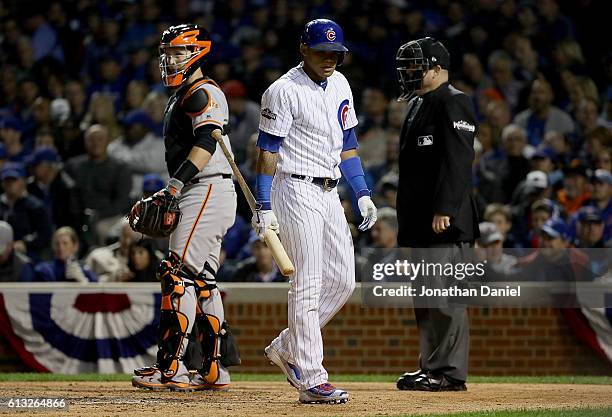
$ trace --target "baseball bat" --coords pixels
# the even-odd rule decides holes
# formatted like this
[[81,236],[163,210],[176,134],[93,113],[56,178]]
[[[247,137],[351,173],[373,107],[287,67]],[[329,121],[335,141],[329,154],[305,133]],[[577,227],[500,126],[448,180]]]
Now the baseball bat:
[[[264,237],[264,241],[270,250],[281,272],[284,276],[288,276],[294,273],[295,269],[276,233],[271,230],[266,230]],[[220,129],[215,129],[212,133],[212,137],[217,141],[230,165],[242,191],[246,198],[252,213],[256,211],[256,201],[253,195],[227,147],[224,142],[222,137],[222,133]]]

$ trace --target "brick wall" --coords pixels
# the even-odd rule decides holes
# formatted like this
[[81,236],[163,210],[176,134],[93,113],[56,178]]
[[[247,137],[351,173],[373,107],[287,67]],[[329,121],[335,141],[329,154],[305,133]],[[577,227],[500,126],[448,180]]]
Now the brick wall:
[[[471,327],[470,373],[474,375],[556,375],[560,374],[591,375],[612,375],[612,366],[579,341],[567,326],[558,310],[546,308],[516,309],[503,308],[471,308],[469,312]],[[358,304],[348,304],[324,330],[325,352],[325,365],[331,373],[389,373],[396,374],[416,368],[418,355],[418,334],[412,309],[363,308]],[[239,340],[243,361],[241,372],[270,372],[275,370],[267,364],[262,354],[263,349],[286,325],[286,304],[265,305],[259,304],[240,305],[228,304],[226,313]]]
[[[475,375],[547,375],[566,374],[583,375],[612,374],[612,366],[579,341],[566,324],[559,310],[546,308],[514,309],[512,308],[470,308],[471,335],[470,374]],[[363,308],[358,290],[347,304],[324,330],[325,350],[325,364],[331,373],[387,373],[396,374],[416,368],[418,355],[418,335],[412,308]],[[287,324],[287,284],[224,284],[226,315],[239,341],[244,364],[236,371],[252,373],[277,371],[264,360],[263,349]],[[0,372],[27,370],[6,341],[0,336]],[[158,291],[158,285],[153,284],[120,284],[95,286],[92,291],[101,291],[97,288],[116,288],[122,292],[145,288],[151,291]],[[74,286],[55,283],[48,288],[72,290]],[[47,291],[43,284],[37,283],[35,287],[42,291]]]

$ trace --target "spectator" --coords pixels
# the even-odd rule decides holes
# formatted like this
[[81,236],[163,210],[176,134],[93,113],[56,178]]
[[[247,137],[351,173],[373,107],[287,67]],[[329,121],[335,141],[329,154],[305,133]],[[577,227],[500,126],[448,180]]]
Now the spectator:
[[8,115],[0,120],[0,139],[4,146],[8,159],[13,162],[24,162],[24,161],[29,151],[23,146],[22,139],[23,126],[18,119]]
[[127,281],[131,279],[133,275],[128,266],[129,251],[130,245],[139,238],[139,234],[133,231],[125,219],[121,227],[119,241],[106,246],[97,248],[91,251],[85,259],[85,266],[97,276],[100,282],[106,282]]
[[67,165],[67,171],[75,181],[81,207],[88,209],[91,217],[88,221],[92,222],[99,241],[104,242],[109,227],[116,222],[128,211],[130,203],[129,194],[131,187],[131,176],[127,167],[108,158],[107,149],[110,140],[108,129],[101,125],[93,125],[85,132],[85,143],[87,154],[71,159]]
[[156,269],[158,264],[162,257],[156,253],[155,244],[151,239],[143,239],[141,240],[136,240],[131,243],[128,250],[128,264],[129,272],[127,275],[128,281],[135,282],[154,282],[157,280],[156,275]]
[[71,80],[66,83],[65,90],[65,96],[69,103],[70,107],[70,114],[73,119],[78,123],[82,121],[87,111],[86,105],[87,99],[83,85],[83,83],[77,80]]
[[252,256],[246,259],[237,265],[235,274],[232,280],[239,282],[285,282],[285,279],[280,272],[274,260],[271,252],[264,242],[259,239],[255,234],[251,234],[248,244],[251,248]]
[[588,98],[585,98],[579,103],[576,114],[576,120],[578,124],[579,136],[584,138],[590,133],[599,127],[598,114],[598,105],[596,100]]
[[30,259],[22,253],[14,251],[13,238],[13,230],[9,223],[0,220],[0,282],[28,282],[33,280],[33,268]]
[[557,200],[561,206],[563,206],[566,212],[570,215],[576,212],[591,196],[589,190],[586,171],[586,167],[578,163],[569,166],[565,168],[564,173],[563,188],[556,193]]
[[502,144],[506,157],[503,161],[503,165],[501,169],[501,183],[503,192],[505,197],[504,202],[508,202],[513,191],[516,187],[528,173],[530,170],[530,164],[526,156],[531,152],[527,147],[527,132],[522,128],[516,125],[511,124],[504,128],[501,136]]
[[133,80],[127,84],[125,99],[125,104],[123,108],[127,111],[137,110],[141,108],[147,95],[147,86],[144,82],[137,80]]
[[544,223],[540,229],[541,237],[541,247],[548,250],[542,252],[550,254],[554,252],[549,249],[564,249],[570,247],[570,237],[567,226],[563,220],[558,218],[551,218]]
[[585,206],[580,209],[577,214],[577,226],[576,230],[577,234],[577,241],[573,244],[577,247],[586,248],[605,248],[604,233],[604,224],[601,211],[597,208],[592,206]]
[[[488,103],[485,108],[485,113],[487,124],[490,129],[491,138],[490,147],[493,148],[497,146],[500,142],[501,134],[503,130],[511,121],[511,110],[508,104],[502,100],[493,100]],[[483,142],[483,146],[487,149],[487,145]]]
[[7,161],[7,155],[5,146],[1,143],[0,144],[0,169],[2,169],[2,168]]
[[164,93],[153,91],[146,96],[141,108],[147,114],[151,120],[154,134],[158,137],[163,137],[163,125],[164,111],[168,98]]
[[52,148],[43,148],[36,149],[29,159],[29,167],[33,175],[29,180],[27,188],[29,193],[42,201],[48,211],[54,227],[70,226],[80,231],[80,214],[82,210],[79,204],[75,181],[64,171],[57,151]]
[[378,88],[366,88],[362,94],[362,112],[358,115],[359,121],[357,128],[357,132],[359,139],[359,144],[362,154],[362,160],[365,168],[379,165],[384,163],[386,158],[385,136],[385,132],[384,128],[387,122],[387,108],[388,102],[383,91]]
[[484,71],[480,59],[477,54],[471,53],[466,53],[463,55],[462,70],[462,79],[472,87],[476,96],[480,95],[484,90],[492,86],[492,80]]
[[504,238],[504,247],[510,248],[515,247],[516,243],[513,235],[511,231],[513,225],[512,220],[512,216],[510,210],[507,206],[500,204],[491,204],[486,207],[483,218],[484,217],[484,221],[492,223],[495,225],[497,231],[501,233]]
[[258,132],[260,113],[260,108],[258,104],[248,99],[246,90],[244,86],[240,81],[234,80],[229,80],[222,84],[221,87],[227,99],[230,113],[229,123],[231,127],[231,135],[232,149],[236,155],[236,161],[240,164],[246,160],[248,152],[247,148],[251,135]]
[[612,147],[608,147],[608,148],[603,150],[600,154],[595,157],[595,162],[594,164],[596,169],[602,169],[607,171],[612,172]]
[[52,244],[54,257],[52,260],[39,263],[35,268],[35,281],[58,282],[72,281],[82,283],[98,281],[96,275],[87,268],[82,266],[77,257],[79,250],[79,240],[75,231],[70,227],[60,227],[53,235]]
[[47,21],[41,6],[36,4],[33,10],[29,10],[25,21],[26,27],[32,34],[33,57],[34,61],[38,61],[46,57],[51,57],[60,62],[64,62],[64,52],[58,39],[56,31]]
[[[545,150],[545,153],[549,153],[551,157],[551,162],[556,162],[557,166],[562,167],[570,163],[572,154],[572,148],[567,136],[566,136],[554,131],[552,131],[545,134],[543,143],[540,148]],[[551,177],[551,183],[557,183],[557,177],[553,180]],[[551,173],[550,170],[547,170],[550,177]],[[546,150],[546,149],[550,149],[550,151]]]
[[491,54],[488,62],[490,73],[491,71],[493,82],[493,90],[495,94],[509,105],[511,110],[516,110],[519,99],[519,95],[524,85],[513,76],[513,62],[506,52],[502,51],[496,51]]
[[143,176],[142,189],[142,198],[147,198],[151,196],[158,191],[160,191],[165,185],[164,178],[160,175],[155,173],[151,173]]
[[582,149],[583,153],[582,158],[585,163],[591,164],[601,158],[606,156],[612,148],[612,132],[604,127],[600,126],[593,129],[584,137],[585,141]]
[[385,146],[386,152],[385,157],[385,161],[381,164],[377,166],[373,166],[366,171],[366,178],[370,177],[371,182],[375,183],[388,174],[397,174],[399,171],[399,152],[397,151],[399,148],[399,131],[396,131],[391,128],[387,130],[385,137]]
[[[118,111],[121,107],[121,103],[123,99],[124,92],[126,85],[126,80],[122,72],[121,56],[118,53],[109,51],[102,55],[96,64],[99,68],[99,78],[89,86],[88,91],[89,96],[96,92],[101,93],[110,99],[113,107],[113,111]],[[117,24],[117,22],[106,22],[111,25]]]
[[604,225],[604,239],[606,242],[612,239],[612,175],[609,171],[601,169],[597,169],[591,177],[592,191],[592,197],[590,201],[585,204],[593,206],[600,210]]
[[543,139],[545,134],[551,131],[555,131],[565,135],[574,133],[575,129],[574,123],[569,115],[558,108],[552,105],[553,97],[552,87],[545,79],[536,79],[532,84],[529,96],[529,108],[521,112],[515,117],[514,122],[515,123],[527,130],[529,143],[536,147]]
[[48,129],[52,128],[51,106],[50,99],[43,97],[37,97],[32,105],[32,109],[33,121],[35,125],[35,131],[44,128]]
[[[559,283],[564,282],[567,286],[566,294],[553,295],[555,304],[560,307],[570,307],[575,305],[576,299],[572,293],[575,289],[575,283],[579,281],[587,281],[592,279],[592,274],[589,267],[589,260],[587,255],[581,251],[574,249],[570,249],[570,242],[566,224],[561,219],[550,219],[541,227],[541,249],[518,260],[519,272],[510,278],[531,281],[554,281]],[[551,297],[550,293],[544,296]]]
[[504,245],[504,235],[499,231],[494,223],[488,222],[482,222],[479,224],[480,236],[477,240],[477,248],[483,249],[480,251],[476,249],[477,253],[481,255],[483,260],[487,262],[486,267],[491,268],[494,272],[506,274],[514,272],[518,260],[515,256],[504,253],[503,249]]
[[529,228],[527,239],[524,243],[523,241],[523,246],[535,248],[540,247],[540,231],[542,226],[550,219],[560,217],[560,210],[556,203],[549,199],[543,199],[535,201],[530,207]]
[[527,174],[525,180],[520,183],[515,190],[511,199],[512,215],[514,220],[513,233],[518,242],[526,242],[529,238],[529,215],[531,205],[536,201],[542,199],[550,198],[551,188],[547,173],[538,170],[534,170]]
[[121,136],[121,129],[117,121],[115,114],[116,114],[112,96],[108,94],[100,92],[96,92],[92,94],[89,104],[88,110],[82,120],[79,128],[84,131],[94,124],[100,124],[106,127],[109,132],[109,140],[113,140]]
[[377,190],[376,195],[378,197],[376,200],[377,207],[383,207],[387,206],[394,209],[396,208],[397,200],[398,183],[399,179],[397,172],[390,172],[383,176],[378,183],[376,189]]
[[398,227],[397,214],[395,209],[390,207],[384,207],[378,210],[378,219],[372,229],[371,233],[373,246],[377,248],[392,249],[397,247],[397,237]]
[[141,109],[128,113],[122,121],[125,129],[125,136],[117,139],[111,142],[108,147],[108,155],[110,159],[117,163],[127,166],[132,173],[132,183],[130,195],[131,199],[138,199],[141,195],[143,179],[143,175],[147,173],[157,173],[167,176],[167,170],[165,160],[165,149],[163,141],[152,133],[152,123],[148,116]]
[[46,209],[41,201],[27,192],[25,167],[19,163],[6,163],[0,172],[0,177],[4,191],[0,198],[0,218],[10,224],[13,228],[15,240],[14,246],[15,250],[26,254],[34,260],[38,260],[48,245],[51,237],[51,222]]

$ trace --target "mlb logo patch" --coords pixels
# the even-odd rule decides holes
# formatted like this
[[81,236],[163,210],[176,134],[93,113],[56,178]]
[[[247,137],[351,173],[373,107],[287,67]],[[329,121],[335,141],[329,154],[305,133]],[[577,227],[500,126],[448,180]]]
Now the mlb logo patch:
[[417,145],[420,146],[429,146],[433,145],[433,135],[428,135],[424,136],[419,136],[417,141]]

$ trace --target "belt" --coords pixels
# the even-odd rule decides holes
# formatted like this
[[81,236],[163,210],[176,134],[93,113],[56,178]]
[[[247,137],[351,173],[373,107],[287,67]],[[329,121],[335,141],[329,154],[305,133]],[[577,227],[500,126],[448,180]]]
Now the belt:
[[305,181],[310,182],[323,188],[324,191],[330,191],[338,185],[339,179],[335,179],[319,177],[312,177],[301,175],[291,174],[291,178],[293,178]]
[[196,184],[212,178],[215,178],[220,177],[223,179],[231,179],[233,175],[229,174],[211,174],[213,175],[209,175],[201,177],[195,178],[189,181],[188,184]]

